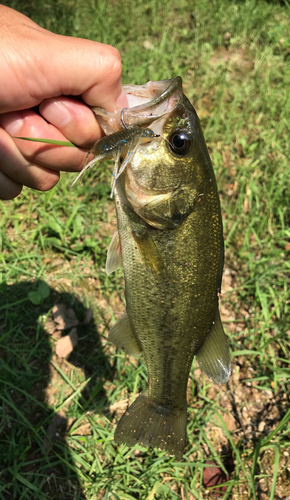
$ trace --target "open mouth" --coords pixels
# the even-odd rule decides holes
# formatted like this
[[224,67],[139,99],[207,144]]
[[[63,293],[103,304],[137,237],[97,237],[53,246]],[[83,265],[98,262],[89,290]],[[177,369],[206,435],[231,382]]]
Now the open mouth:
[[[123,110],[118,109],[113,113],[109,113],[102,109],[96,107],[92,108],[98,120],[106,135],[121,130],[123,127],[122,122],[128,127],[133,126],[150,127],[156,134],[160,134],[165,120],[180,100],[182,95],[182,81],[180,77],[172,79],[155,82],[151,81],[143,85],[125,85],[124,88],[128,98],[129,107]],[[123,120],[121,121],[121,112]]]

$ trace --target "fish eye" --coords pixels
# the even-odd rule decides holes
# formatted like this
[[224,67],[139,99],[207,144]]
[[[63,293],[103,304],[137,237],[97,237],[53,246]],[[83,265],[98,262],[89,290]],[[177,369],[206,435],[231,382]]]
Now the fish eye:
[[191,140],[190,136],[186,133],[182,131],[178,131],[178,132],[175,131],[169,138],[169,144],[174,153],[180,156],[183,156],[187,154],[190,149],[191,145]]

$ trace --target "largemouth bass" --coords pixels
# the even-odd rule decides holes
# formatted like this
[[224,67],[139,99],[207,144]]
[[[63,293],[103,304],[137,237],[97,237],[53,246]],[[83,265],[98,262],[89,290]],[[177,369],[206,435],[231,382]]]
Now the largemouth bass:
[[[223,235],[220,205],[215,177],[197,114],[182,90],[182,80],[178,78],[161,82],[149,82],[147,86],[129,87],[127,92],[150,100],[147,104],[123,111],[123,119],[128,126],[149,126],[157,135],[141,142],[114,185],[118,228],[109,248],[107,262],[108,274],[123,264],[125,280],[126,310],[109,332],[109,339],[128,354],[137,355],[143,353],[147,364],[149,381],[146,391],[138,397],[121,418],[115,433],[115,441],[132,446],[136,444],[159,447],[178,458],[182,457],[186,439],[187,402],[186,393],[188,379],[194,355],[203,371],[217,383],[227,383],[231,372],[230,356],[219,313],[218,304],[223,268]],[[113,120],[103,112],[102,117],[108,132],[114,132]],[[120,163],[124,161],[121,154]]]

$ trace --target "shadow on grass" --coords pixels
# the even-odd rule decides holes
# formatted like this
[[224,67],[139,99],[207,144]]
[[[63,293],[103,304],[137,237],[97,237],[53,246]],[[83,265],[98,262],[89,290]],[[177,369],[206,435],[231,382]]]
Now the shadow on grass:
[[[52,351],[48,332],[41,326],[41,317],[47,314],[56,303],[66,303],[73,309],[81,322],[85,312],[85,306],[72,294],[58,292],[51,288],[49,296],[41,305],[34,305],[29,299],[28,294],[36,289],[40,282],[35,282],[23,282],[12,285],[2,284],[0,288],[0,389],[1,393],[0,420],[0,498],[6,500],[31,499],[85,499],[69,449],[64,438],[67,421],[63,412],[58,412],[46,403],[47,397],[46,391],[51,377],[51,365]],[[106,403],[106,394],[103,387],[103,380],[113,378],[112,370],[103,352],[96,326],[93,321],[88,325],[82,325],[81,335],[84,340],[75,349],[69,360],[71,364],[81,368],[91,380],[82,396],[77,396],[79,413],[91,409],[98,412]],[[55,388],[53,379],[50,388]],[[56,401],[62,400],[55,396]]]

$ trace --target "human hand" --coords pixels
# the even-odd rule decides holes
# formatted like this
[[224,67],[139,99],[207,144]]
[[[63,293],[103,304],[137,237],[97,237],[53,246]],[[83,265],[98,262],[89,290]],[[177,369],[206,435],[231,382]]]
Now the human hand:
[[[80,171],[88,149],[101,137],[102,131],[93,113],[87,105],[101,107],[113,112],[116,106],[123,108],[127,106],[127,98],[121,87],[121,62],[119,52],[111,46],[88,40],[62,36],[47,31],[22,14],[0,4],[0,30],[1,34],[0,47],[1,84],[0,95],[0,199],[12,199],[21,193],[23,185],[43,191],[49,190],[59,181],[60,171]],[[78,148],[65,147],[14,139],[13,136],[18,136],[72,141]],[[70,96],[81,96],[83,102]],[[39,105],[39,113],[32,108]]]

